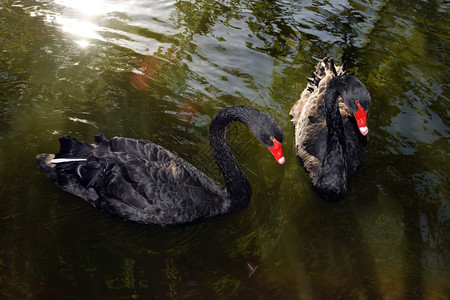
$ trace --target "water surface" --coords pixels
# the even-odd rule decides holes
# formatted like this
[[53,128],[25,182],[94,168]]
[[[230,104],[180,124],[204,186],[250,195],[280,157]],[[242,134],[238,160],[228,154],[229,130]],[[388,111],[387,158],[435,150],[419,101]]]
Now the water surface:
[[[122,1],[106,0],[72,1],[63,0],[0,1],[0,299],[447,299],[450,295],[449,106],[449,1],[233,1]],[[241,212],[189,225],[168,228],[140,225],[112,218],[60,189],[38,171],[34,156],[39,153],[55,153],[58,149],[58,136],[69,135],[90,142],[100,127],[108,138],[117,135],[151,140],[177,153],[216,180],[223,182],[208,147],[208,125],[217,111],[231,105],[249,105],[272,115],[284,128],[286,164],[280,167],[244,126],[232,125],[228,134],[233,151],[252,184],[253,196],[249,206]],[[330,54],[339,62],[346,61],[350,71],[364,81],[374,100],[368,117],[370,136],[367,157],[350,186],[344,201],[327,204],[315,195],[293,149],[293,133],[288,112],[306,85],[306,78],[320,58]]]

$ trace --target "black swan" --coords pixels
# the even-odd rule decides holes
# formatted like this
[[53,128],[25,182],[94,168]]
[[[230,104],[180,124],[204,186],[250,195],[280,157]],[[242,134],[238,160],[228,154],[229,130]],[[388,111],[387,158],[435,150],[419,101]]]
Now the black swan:
[[320,197],[328,201],[339,200],[345,195],[349,181],[364,158],[367,141],[368,128],[366,123],[367,113],[371,103],[370,93],[356,76],[346,75],[345,65],[335,68],[332,58],[326,57],[320,61],[308,82],[307,88],[302,92],[300,99],[292,106],[290,113],[295,131],[295,141],[296,153],[308,175],[315,190]]
[[283,132],[279,124],[270,116],[258,110],[243,106],[233,106],[222,110],[214,117],[210,126],[209,139],[213,154],[226,183],[226,188],[220,185],[190,164],[173,153],[160,146],[148,141],[117,137],[108,141],[102,134],[96,136],[94,145],[86,144],[68,136],[60,137],[60,151],[56,154],[39,154],[36,158],[42,172],[56,183],[62,189],[82,198],[98,208],[120,218],[146,224],[170,225],[187,223],[213,216],[239,211],[247,205],[251,197],[251,188],[247,177],[238,165],[226,139],[226,129],[231,122],[240,122],[246,125],[260,142],[264,144],[271,151],[278,163],[283,164],[285,160],[282,151]]

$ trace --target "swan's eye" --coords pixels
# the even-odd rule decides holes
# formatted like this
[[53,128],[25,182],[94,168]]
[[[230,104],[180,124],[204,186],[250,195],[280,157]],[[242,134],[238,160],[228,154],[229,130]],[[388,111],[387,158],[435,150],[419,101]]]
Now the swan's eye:
[[357,106],[358,111],[363,110],[364,110],[361,105],[359,101],[357,100],[355,100],[355,103]]
[[273,143],[273,145],[275,145],[277,140],[275,140],[277,139],[272,136],[270,138],[270,139]]

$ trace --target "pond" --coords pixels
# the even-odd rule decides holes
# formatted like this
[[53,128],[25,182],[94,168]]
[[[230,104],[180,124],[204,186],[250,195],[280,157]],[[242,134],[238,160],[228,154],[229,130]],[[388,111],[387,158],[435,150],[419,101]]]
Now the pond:
[[[85,0],[3,0],[0,5],[0,299],[446,299],[450,298],[449,85],[450,6],[448,1],[288,1],[259,1],[155,0],[149,1]],[[59,137],[66,134],[91,143],[100,128],[108,138],[119,136],[150,140],[180,155],[216,181],[223,183],[208,144],[208,126],[219,109],[234,105],[248,105],[271,115],[283,127],[286,163],[280,166],[243,125],[232,124],[228,132],[231,146],[254,191],[249,206],[239,212],[181,226],[163,227],[123,221],[98,210],[81,199],[63,191],[41,173],[34,159],[38,153],[57,153]],[[370,132],[366,158],[351,182],[345,198],[337,203],[324,202],[316,195],[294,152],[294,133],[288,112],[306,86],[306,79],[320,58],[332,55],[338,65],[345,61],[349,70],[363,82],[371,93],[372,104],[368,118]]]

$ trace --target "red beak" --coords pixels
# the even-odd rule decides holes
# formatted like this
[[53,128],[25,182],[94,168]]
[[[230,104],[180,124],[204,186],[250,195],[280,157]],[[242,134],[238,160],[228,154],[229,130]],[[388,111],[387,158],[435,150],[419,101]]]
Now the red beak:
[[367,125],[367,113],[361,106],[359,102],[360,101],[355,101],[358,107],[358,111],[355,113],[354,114],[355,120],[356,118],[357,125],[362,135],[367,135],[368,131],[369,131]]
[[269,149],[272,154],[276,160],[279,164],[284,164],[285,160],[285,157],[283,156],[282,149],[282,144],[279,142],[273,137],[271,137],[271,141],[272,140],[274,145],[271,147]]

